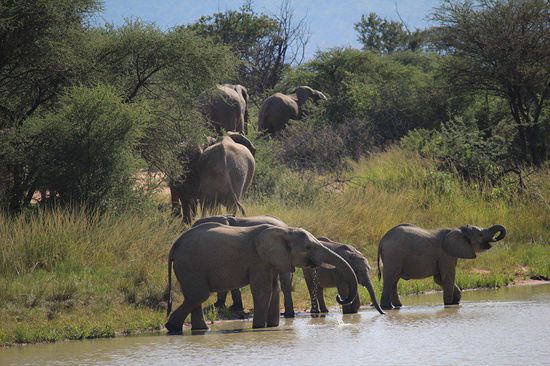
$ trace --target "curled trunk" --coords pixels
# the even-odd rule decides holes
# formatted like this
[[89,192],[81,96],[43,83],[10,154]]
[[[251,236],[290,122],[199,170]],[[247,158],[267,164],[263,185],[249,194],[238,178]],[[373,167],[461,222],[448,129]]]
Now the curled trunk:
[[[502,240],[506,235],[506,229],[501,225],[495,225],[491,227],[484,230],[484,234],[488,242],[494,242]],[[498,231],[499,234],[495,239],[494,236]]]

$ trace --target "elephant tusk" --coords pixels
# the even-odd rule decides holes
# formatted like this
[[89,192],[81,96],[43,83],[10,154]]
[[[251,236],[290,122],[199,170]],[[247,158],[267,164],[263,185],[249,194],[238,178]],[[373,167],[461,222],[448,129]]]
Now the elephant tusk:
[[324,262],[320,264],[320,267],[326,269],[331,270],[337,268],[333,265],[329,264],[325,262]]

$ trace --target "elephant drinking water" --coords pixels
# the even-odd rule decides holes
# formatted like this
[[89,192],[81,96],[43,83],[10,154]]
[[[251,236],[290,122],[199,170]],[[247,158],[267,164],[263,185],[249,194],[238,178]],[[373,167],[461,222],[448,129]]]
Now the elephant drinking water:
[[171,280],[172,264],[184,297],[184,302],[170,316],[165,326],[171,332],[181,332],[183,323],[186,317],[191,314],[192,329],[207,329],[202,310],[202,303],[207,300],[212,292],[232,290],[250,284],[254,305],[253,328],[259,328],[279,326],[279,287],[277,279],[277,272],[293,272],[295,267],[326,267],[341,272],[347,285],[347,296],[343,300],[339,295],[336,300],[341,304],[350,304],[357,296],[357,279],[353,270],[342,258],[324,246],[310,233],[300,228],[283,228],[270,225],[262,225],[247,227],[235,227],[214,223],[206,223],[187,230],[173,245],[168,256],[168,313],[171,313]]

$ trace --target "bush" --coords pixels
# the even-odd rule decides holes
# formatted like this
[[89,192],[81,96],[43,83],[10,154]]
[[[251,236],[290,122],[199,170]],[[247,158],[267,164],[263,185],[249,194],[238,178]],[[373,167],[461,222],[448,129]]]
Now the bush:
[[143,130],[147,123],[147,115],[139,105],[123,103],[112,87],[101,85],[92,88],[82,87],[71,88],[61,99],[60,105],[56,112],[27,120],[23,128],[24,139],[28,145],[30,170],[35,172],[36,178],[35,189],[39,189],[43,192],[49,191],[49,201],[65,204],[81,204],[91,208],[119,207],[120,202],[127,202],[129,197],[134,195],[134,172],[139,163],[135,149]]
[[424,156],[437,159],[440,169],[456,172],[470,182],[482,182],[487,181],[493,185],[499,184],[507,170],[509,164],[508,155],[508,144],[501,138],[497,136],[486,137],[478,128],[476,124],[471,122],[466,122],[462,119],[456,119],[443,126],[438,130],[413,130],[401,140],[401,144],[406,148],[420,153]]
[[346,151],[343,140],[330,126],[316,123],[311,118],[305,121],[293,123],[284,130],[280,138],[276,143],[275,148],[275,153],[279,160],[283,162],[292,169],[297,170],[309,169],[321,172],[331,172],[340,170],[346,167],[345,161]]

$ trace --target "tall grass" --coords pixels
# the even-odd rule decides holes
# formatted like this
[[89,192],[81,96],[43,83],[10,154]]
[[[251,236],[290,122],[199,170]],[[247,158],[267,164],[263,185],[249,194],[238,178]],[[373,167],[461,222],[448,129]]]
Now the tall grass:
[[[164,319],[163,293],[166,285],[166,256],[172,243],[186,228],[164,212],[128,213],[118,216],[107,213],[102,215],[82,210],[54,210],[47,212],[36,212],[13,218],[0,215],[0,344],[5,344],[102,337],[159,329]],[[429,228],[459,226],[469,223],[484,227],[499,222],[507,227],[508,234],[505,240],[474,260],[460,260],[457,281],[462,288],[504,286],[519,276],[540,275],[550,277],[550,173],[545,169],[533,177],[535,188],[519,196],[506,196],[488,186],[474,189],[451,174],[439,172],[433,162],[423,159],[412,153],[396,148],[375,155],[356,164],[346,178],[350,182],[343,188],[325,184],[328,178],[287,172],[277,190],[276,194],[244,202],[249,215],[272,213],[291,225],[303,227],[315,234],[354,244],[367,256],[375,270],[377,244],[380,237],[393,226],[406,222]],[[430,279],[419,281],[400,281],[400,293],[416,293],[439,288]],[[297,271],[294,298],[298,311],[308,307],[309,299],[303,278]],[[249,290],[244,290],[245,306],[252,307]],[[329,304],[333,304],[335,289],[325,294]],[[372,277],[378,294],[381,287],[373,272]],[[362,299],[368,299],[366,292],[361,288]]]

